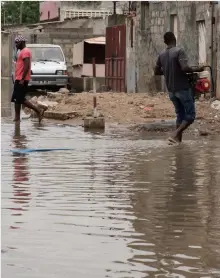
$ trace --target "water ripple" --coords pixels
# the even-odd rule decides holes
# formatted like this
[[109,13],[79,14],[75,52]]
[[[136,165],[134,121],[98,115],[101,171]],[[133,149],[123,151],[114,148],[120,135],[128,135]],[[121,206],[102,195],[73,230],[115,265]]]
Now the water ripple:
[[[115,278],[138,277],[220,277],[220,173],[219,169],[220,157],[219,141],[204,141],[196,142],[188,140],[181,147],[169,147],[163,139],[147,136],[141,138],[138,134],[115,130],[107,130],[105,134],[87,133],[78,127],[45,124],[40,128],[34,123],[27,121],[23,122],[20,129],[15,127],[7,120],[2,120],[2,274],[4,278],[15,277],[52,278],[67,277],[93,277],[97,278],[110,277]],[[16,155],[9,152],[13,148],[40,148],[60,147],[75,148],[70,152],[33,153],[27,155]]]

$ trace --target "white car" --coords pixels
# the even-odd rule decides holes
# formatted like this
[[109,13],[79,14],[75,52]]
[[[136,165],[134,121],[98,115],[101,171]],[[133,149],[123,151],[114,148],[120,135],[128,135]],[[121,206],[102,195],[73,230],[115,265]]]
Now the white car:
[[35,89],[50,89],[54,88],[58,90],[62,88],[67,86],[68,80],[67,67],[65,57],[62,49],[59,45],[49,44],[27,44],[26,46],[30,49],[32,54],[31,75],[31,79],[29,83],[29,86]]

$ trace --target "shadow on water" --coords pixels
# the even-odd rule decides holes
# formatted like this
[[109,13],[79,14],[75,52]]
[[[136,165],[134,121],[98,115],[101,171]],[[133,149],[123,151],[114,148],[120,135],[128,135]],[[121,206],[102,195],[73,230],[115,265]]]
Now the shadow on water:
[[[218,140],[212,142],[204,141],[198,142],[188,141],[180,147],[170,147],[160,138],[146,135],[141,137],[137,134],[129,134],[124,130],[106,130],[104,134],[84,132],[82,128],[67,126],[36,125],[28,121],[16,126],[14,132],[12,123],[2,122],[2,229],[2,272],[4,277],[30,277],[34,278],[61,277],[118,277],[122,278],[129,277],[194,277],[220,277],[220,205],[220,173],[219,169],[220,153]],[[72,152],[33,153],[26,155],[9,153],[10,148],[39,148],[74,147]]]

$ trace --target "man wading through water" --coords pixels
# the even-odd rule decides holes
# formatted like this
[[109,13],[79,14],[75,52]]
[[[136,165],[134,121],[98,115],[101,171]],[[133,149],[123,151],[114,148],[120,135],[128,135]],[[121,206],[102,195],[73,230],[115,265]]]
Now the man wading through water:
[[177,118],[176,121],[176,130],[173,134],[168,140],[172,143],[179,143],[182,141],[182,137],[183,131],[189,127],[193,123],[195,119],[195,106],[193,93],[186,73],[200,72],[204,70],[204,67],[190,67],[188,64],[188,59],[186,54],[184,50],[176,46],[176,40],[175,35],[171,32],[167,32],[164,36],[164,42],[167,46],[167,49],[161,52],[157,60],[155,70],[155,75],[164,75],[165,77],[166,85],[169,93],[169,97],[173,104],[174,105]]
[[39,119],[39,123],[41,122],[45,110],[41,110],[35,106],[30,102],[26,100],[26,96],[28,89],[28,84],[30,80],[31,74],[31,54],[30,50],[26,47],[26,39],[22,36],[18,36],[15,38],[15,42],[16,48],[20,51],[17,58],[15,69],[15,77],[14,88],[11,101],[15,103],[15,117],[14,121],[16,122],[20,122],[20,116],[21,106],[22,104],[30,109],[34,110],[37,114]]

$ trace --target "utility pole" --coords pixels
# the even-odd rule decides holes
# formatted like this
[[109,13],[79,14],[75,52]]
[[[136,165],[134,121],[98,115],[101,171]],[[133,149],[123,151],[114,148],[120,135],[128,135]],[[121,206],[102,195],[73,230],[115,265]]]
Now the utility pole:
[[116,2],[118,1],[113,1],[113,13],[115,16],[116,12]]

